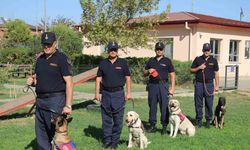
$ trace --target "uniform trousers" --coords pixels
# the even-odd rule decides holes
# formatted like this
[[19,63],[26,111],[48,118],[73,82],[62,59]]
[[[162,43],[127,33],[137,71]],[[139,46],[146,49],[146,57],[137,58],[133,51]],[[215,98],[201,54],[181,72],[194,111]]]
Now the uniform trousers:
[[167,126],[169,122],[169,114],[168,105],[169,101],[168,90],[168,83],[165,82],[165,83],[154,84],[150,83],[148,85],[148,97],[149,113],[149,123],[154,126],[156,124],[157,120],[157,105],[159,102],[160,107],[161,117],[161,123],[163,126]]
[[[197,121],[201,121],[203,117],[203,97],[205,100],[205,117],[207,121],[210,121],[212,119],[213,113],[213,102],[214,96],[213,94],[214,90],[214,86],[213,82],[209,83],[205,83],[205,85],[201,82],[195,82],[195,94],[194,92],[195,103],[196,119]],[[206,85],[206,90],[205,88]]]
[[38,98],[37,97],[36,104],[36,108],[35,117],[36,115],[35,122],[35,128],[36,138],[37,142],[38,150],[52,150],[52,146],[51,142],[53,139],[55,132],[55,126],[52,122],[52,119],[59,114],[61,114],[66,101],[65,95],[61,96],[57,96],[48,98],[42,98],[44,99]]
[[109,92],[104,90],[102,92],[101,111],[102,117],[102,121],[103,137],[104,143],[107,143],[118,144],[120,139],[120,135],[122,130],[123,125],[123,121],[125,102],[125,95],[123,90],[113,92]]

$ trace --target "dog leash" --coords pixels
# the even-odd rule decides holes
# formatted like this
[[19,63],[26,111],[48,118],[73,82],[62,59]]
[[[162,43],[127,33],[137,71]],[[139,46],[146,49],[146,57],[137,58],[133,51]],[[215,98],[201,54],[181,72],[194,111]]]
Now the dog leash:
[[[22,89],[24,93],[28,93],[29,90],[32,91],[33,95],[34,95],[35,99],[36,100],[37,96],[35,92],[31,87],[30,85],[26,85],[26,86],[22,88],[24,89]],[[31,112],[32,112],[36,105],[36,101],[35,102],[29,110],[27,114],[27,116],[31,116]]]

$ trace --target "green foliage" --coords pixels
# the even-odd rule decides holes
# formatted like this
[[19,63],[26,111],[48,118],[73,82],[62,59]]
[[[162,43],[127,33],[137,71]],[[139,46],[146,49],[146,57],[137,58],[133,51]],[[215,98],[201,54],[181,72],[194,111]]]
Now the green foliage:
[[5,35],[4,33],[4,37],[6,40],[8,48],[9,47],[26,47],[28,45],[32,38],[31,31],[25,22],[21,20],[15,19],[17,20],[7,22],[5,25],[8,31]]
[[[149,31],[153,36],[155,32],[154,27],[159,21],[161,17],[157,16],[152,19],[150,19],[138,16],[147,14],[158,7],[159,0],[114,0],[111,1],[107,0],[100,1],[90,0],[80,0],[80,3],[83,10],[82,18],[82,22],[84,30],[85,35],[89,40],[91,45],[102,45],[106,44],[110,40],[118,42],[122,47],[149,47],[149,42],[153,40],[153,38],[148,36]],[[134,20],[136,16],[138,21]]]
[[51,24],[53,25],[51,26],[60,25],[64,25],[68,27],[73,27],[71,26],[75,25],[75,23],[72,19],[63,17],[64,16],[57,16],[57,18],[53,19]]
[[[146,82],[148,79],[148,77],[144,77],[143,73],[144,71],[145,66],[149,58],[141,58],[129,57],[131,58],[126,58],[128,62],[129,67],[132,75],[132,79],[133,83],[146,83]],[[99,56],[79,55],[79,57],[78,55],[73,63],[75,73],[79,73],[88,69],[94,68],[94,67],[98,66],[99,62],[105,58],[107,57]],[[192,81],[194,77],[193,76],[190,72],[191,61],[183,62],[174,60],[173,63],[175,69],[176,75],[176,83],[177,85],[181,85],[187,82]]]
[[33,56],[32,58],[32,53],[30,49],[28,48],[7,48],[5,49],[1,49],[0,52],[0,63],[7,64],[7,63],[16,64],[32,64],[34,61],[35,60]]
[[83,46],[82,42],[82,38],[80,34],[77,33],[68,27],[64,25],[60,24],[57,24],[59,25],[54,26],[49,29],[49,31],[54,32],[56,33],[59,49],[66,54],[70,58],[72,62],[76,59],[74,58],[81,53]]
[[0,86],[1,88],[2,84],[8,82],[8,69],[6,68],[0,67]]
[[192,63],[191,61],[187,61],[183,62],[181,61],[173,60],[173,64],[175,69],[176,75],[176,83],[177,85],[181,85],[187,82],[191,82],[190,81],[192,82],[194,78],[193,74],[190,73],[190,68]]

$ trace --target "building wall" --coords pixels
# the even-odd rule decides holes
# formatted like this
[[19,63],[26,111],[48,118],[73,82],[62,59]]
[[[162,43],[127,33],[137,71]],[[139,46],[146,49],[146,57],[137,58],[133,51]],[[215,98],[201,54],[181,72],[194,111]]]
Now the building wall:
[[[250,76],[250,70],[248,65],[250,64],[250,59],[245,59],[245,42],[246,40],[250,40],[250,30],[248,29],[242,29],[230,27],[226,27],[211,25],[210,25],[201,24],[197,26],[197,32],[195,33],[193,46],[194,50],[192,54],[192,59],[193,59],[197,56],[202,55],[202,47],[203,43],[209,43],[211,38],[212,39],[219,39],[220,41],[220,58],[218,62],[220,67],[220,74],[221,76],[225,76],[225,69],[226,65],[239,65],[239,76]],[[237,62],[230,62],[229,59],[229,48],[230,40],[234,40],[239,41],[238,56],[239,58]]]

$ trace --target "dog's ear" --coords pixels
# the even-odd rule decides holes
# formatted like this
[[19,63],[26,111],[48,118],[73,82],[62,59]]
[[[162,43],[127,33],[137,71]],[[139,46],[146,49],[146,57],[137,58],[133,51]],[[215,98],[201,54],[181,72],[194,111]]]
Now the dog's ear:
[[72,117],[71,117],[66,119],[69,124],[73,119]]
[[135,112],[135,119],[138,119],[139,118],[139,114]]

